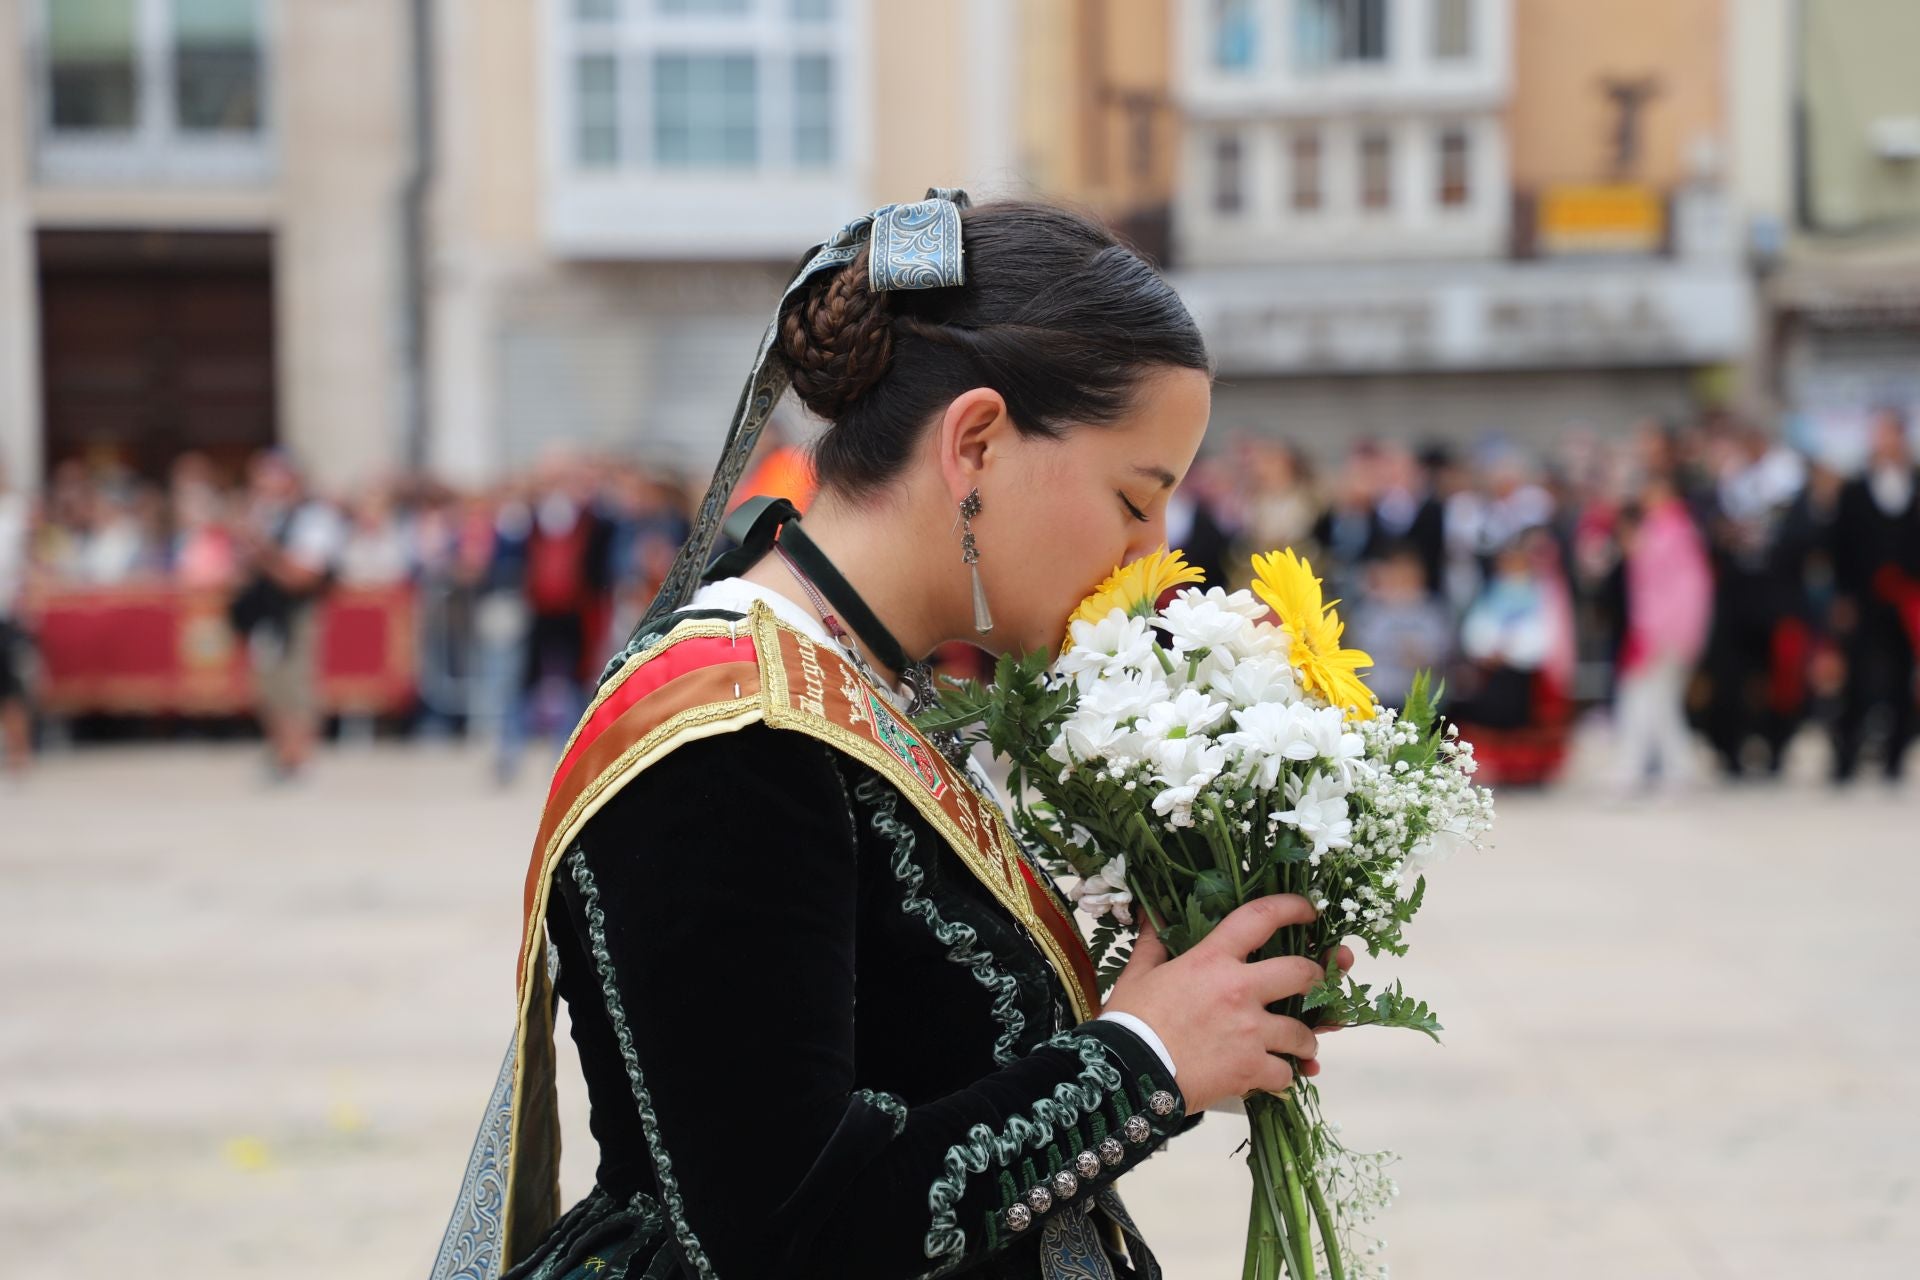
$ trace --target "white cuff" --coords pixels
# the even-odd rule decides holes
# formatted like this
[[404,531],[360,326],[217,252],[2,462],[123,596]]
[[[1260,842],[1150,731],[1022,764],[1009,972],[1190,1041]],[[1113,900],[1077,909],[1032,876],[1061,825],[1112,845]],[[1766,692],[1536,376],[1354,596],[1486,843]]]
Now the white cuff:
[[1176,1076],[1177,1072],[1170,1054],[1163,1042],[1148,1024],[1138,1016],[1122,1011],[1109,1011],[1099,1015],[1097,1020],[1110,1020],[1122,1025],[1139,1037],[1160,1059],[1169,1076]]

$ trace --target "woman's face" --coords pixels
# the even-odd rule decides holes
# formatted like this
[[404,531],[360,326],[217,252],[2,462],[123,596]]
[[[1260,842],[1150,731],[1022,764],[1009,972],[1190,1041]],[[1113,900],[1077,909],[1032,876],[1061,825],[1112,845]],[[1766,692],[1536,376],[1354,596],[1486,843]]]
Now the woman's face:
[[1210,413],[1211,379],[1202,371],[1173,367],[1153,371],[1139,382],[1131,411],[1117,423],[1071,430],[1061,440],[1018,436],[1008,445],[1003,464],[981,478],[982,513],[973,521],[982,578],[996,626],[978,642],[995,653],[1057,647],[1071,612],[1115,567],[1158,548],[1166,539],[1166,502],[1197,455]]

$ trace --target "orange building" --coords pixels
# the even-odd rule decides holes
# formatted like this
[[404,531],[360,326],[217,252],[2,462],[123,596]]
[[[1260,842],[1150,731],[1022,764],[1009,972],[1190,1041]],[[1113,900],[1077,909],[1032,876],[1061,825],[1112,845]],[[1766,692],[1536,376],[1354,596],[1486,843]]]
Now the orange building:
[[1513,93],[1507,110],[1510,163],[1516,198],[1515,242],[1520,254],[1595,251],[1656,251],[1671,245],[1673,193],[1691,185],[1718,182],[1727,148],[1727,19],[1724,0],[1524,0],[1513,7]]
[[1171,97],[1173,15],[1169,0],[1028,0],[1019,8],[1018,57],[1019,124],[1018,163],[1021,174],[1046,195],[1093,209],[1157,261],[1167,260],[1169,212],[1176,178],[1179,125]]

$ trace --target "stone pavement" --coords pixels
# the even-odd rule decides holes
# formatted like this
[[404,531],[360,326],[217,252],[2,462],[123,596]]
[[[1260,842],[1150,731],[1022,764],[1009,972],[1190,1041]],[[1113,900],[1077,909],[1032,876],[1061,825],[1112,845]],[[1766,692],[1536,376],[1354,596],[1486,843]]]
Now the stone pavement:
[[[0,1273],[10,1277],[423,1277],[507,1032],[523,855],[536,818],[540,779],[495,792],[478,752],[387,747],[331,752],[309,782],[268,790],[246,749],[157,746],[66,754],[0,800]],[[1398,1150],[1402,1200],[1383,1222],[1397,1280],[1905,1277],[1920,1273],[1920,1184],[1907,1160],[1920,1150],[1920,929],[1920,792],[1865,789],[1843,796],[1800,782],[1642,802],[1586,791],[1503,797],[1496,846],[1442,866],[1399,972],[1447,1023],[1444,1048],[1407,1033],[1346,1032],[1327,1040],[1322,1097],[1350,1145]],[[1236,1276],[1245,1202],[1234,1118],[1216,1117],[1126,1180],[1129,1200],[1176,1280]],[[590,1140],[576,1121],[567,1169],[570,1196],[589,1178]]]

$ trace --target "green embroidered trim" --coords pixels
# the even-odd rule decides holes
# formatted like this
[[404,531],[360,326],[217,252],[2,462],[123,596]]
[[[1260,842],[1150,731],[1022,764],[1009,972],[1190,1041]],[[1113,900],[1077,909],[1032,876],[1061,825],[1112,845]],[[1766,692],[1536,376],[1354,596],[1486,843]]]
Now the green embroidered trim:
[[907,1121],[907,1108],[903,1101],[891,1093],[862,1088],[854,1091],[852,1096],[887,1115],[892,1122],[893,1136],[898,1137],[903,1131]]
[[662,1196],[675,1237],[687,1261],[704,1280],[712,1280],[716,1273],[690,1225],[669,1157],[660,1138],[657,1118],[643,1077],[633,1038],[615,981],[597,885],[587,865],[583,847],[576,845],[567,858],[570,871],[584,898],[589,932],[589,944],[601,981],[605,1004],[628,1076]]
[[1051,1097],[1037,1099],[1032,1106],[1032,1119],[1016,1113],[997,1135],[985,1124],[973,1125],[965,1140],[950,1147],[944,1159],[944,1173],[931,1184],[928,1198],[933,1221],[924,1243],[927,1258],[944,1261],[926,1276],[937,1276],[959,1264],[965,1252],[965,1236],[957,1221],[957,1208],[971,1175],[986,1172],[990,1162],[1006,1169],[1024,1150],[1040,1151],[1053,1141],[1056,1126],[1064,1130],[1085,1114],[1096,1113],[1110,1094],[1121,1089],[1123,1076],[1108,1060],[1106,1047],[1095,1037],[1068,1030],[1047,1040],[1047,1047],[1074,1049],[1083,1067],[1075,1080],[1056,1084]]
[[1020,987],[1015,975],[998,967],[991,952],[979,947],[977,933],[967,923],[945,921],[932,901],[920,895],[925,875],[912,858],[916,844],[915,830],[897,818],[898,793],[882,779],[871,775],[860,783],[854,793],[874,810],[871,828],[894,841],[893,874],[904,890],[903,912],[921,917],[937,941],[947,948],[948,960],[969,968],[975,980],[993,996],[992,1014],[1002,1027],[992,1053],[997,1065],[1010,1066],[1018,1057],[1015,1046],[1026,1022],[1016,1003]]

